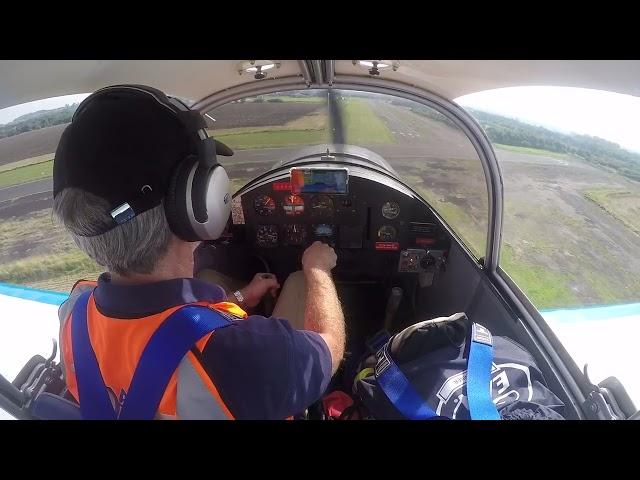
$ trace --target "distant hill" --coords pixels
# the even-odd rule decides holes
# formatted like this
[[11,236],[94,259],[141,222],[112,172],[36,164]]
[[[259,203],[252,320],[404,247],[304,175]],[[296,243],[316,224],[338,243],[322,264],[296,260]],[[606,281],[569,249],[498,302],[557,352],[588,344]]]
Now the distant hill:
[[623,149],[617,144],[600,138],[587,135],[565,134],[542,127],[536,126],[514,119],[473,109],[467,109],[481,125],[492,142],[502,144],[516,146],[542,149],[575,156],[595,165],[613,170],[617,173],[640,182],[640,154]]
[[78,104],[67,105],[59,108],[34,112],[23,115],[15,119],[11,122],[0,126],[0,138],[10,137],[18,134],[51,126],[69,123],[78,105]]

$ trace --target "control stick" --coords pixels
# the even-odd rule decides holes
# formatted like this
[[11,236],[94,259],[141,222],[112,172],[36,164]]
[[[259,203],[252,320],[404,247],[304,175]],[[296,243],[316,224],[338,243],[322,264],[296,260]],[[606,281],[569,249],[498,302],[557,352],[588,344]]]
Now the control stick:
[[403,292],[402,288],[398,287],[393,287],[391,291],[390,295],[388,299],[385,313],[384,322],[385,329],[389,332],[391,332],[391,328],[396,314],[400,304],[403,296]]

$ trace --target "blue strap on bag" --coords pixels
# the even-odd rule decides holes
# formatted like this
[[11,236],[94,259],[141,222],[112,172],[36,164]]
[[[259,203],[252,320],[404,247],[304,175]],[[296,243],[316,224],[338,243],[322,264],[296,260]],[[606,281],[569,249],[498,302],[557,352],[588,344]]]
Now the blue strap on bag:
[[[474,322],[471,329],[469,353],[467,363],[467,381],[466,385],[469,410],[472,420],[500,420],[500,416],[492,400],[491,393],[491,373],[493,356],[492,337],[488,329]],[[413,420],[427,420],[444,417],[438,416],[411,384],[392,358],[388,349],[391,342],[387,342],[376,354],[377,360],[375,370],[375,376],[378,384],[389,400],[405,418]]]

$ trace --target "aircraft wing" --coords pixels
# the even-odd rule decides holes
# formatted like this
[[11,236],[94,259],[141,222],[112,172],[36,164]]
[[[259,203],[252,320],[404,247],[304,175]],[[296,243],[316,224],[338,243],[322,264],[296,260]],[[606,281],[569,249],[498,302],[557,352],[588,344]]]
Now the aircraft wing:
[[640,398],[640,377],[637,373],[637,365],[631,361],[630,352],[637,350],[637,340],[640,336],[640,303],[570,309],[560,309],[540,312],[581,369],[588,363],[588,373],[592,382],[597,383],[614,374],[624,386],[631,398]]
[[[65,294],[33,289],[16,285],[0,284],[0,310],[2,314],[0,320],[0,351],[2,355],[0,361],[0,373],[9,380],[13,380],[30,358],[37,354],[47,358],[51,355],[53,344],[52,339],[58,339],[59,322],[57,314],[58,307],[69,296]],[[0,420],[13,418],[0,408]],[[58,351],[56,360],[60,360]]]

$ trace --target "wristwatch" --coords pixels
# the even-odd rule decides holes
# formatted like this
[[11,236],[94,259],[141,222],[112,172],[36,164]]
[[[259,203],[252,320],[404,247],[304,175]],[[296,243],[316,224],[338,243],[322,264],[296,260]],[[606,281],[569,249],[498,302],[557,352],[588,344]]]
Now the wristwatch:
[[237,303],[242,303],[244,301],[244,297],[240,291],[238,290],[236,291],[234,291],[233,294],[237,300],[239,302]]

